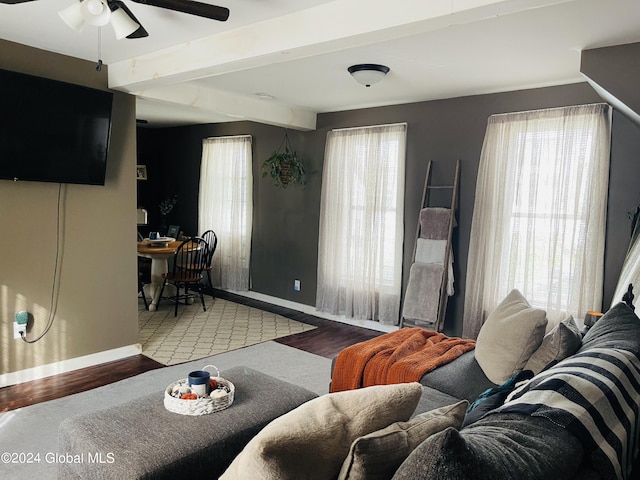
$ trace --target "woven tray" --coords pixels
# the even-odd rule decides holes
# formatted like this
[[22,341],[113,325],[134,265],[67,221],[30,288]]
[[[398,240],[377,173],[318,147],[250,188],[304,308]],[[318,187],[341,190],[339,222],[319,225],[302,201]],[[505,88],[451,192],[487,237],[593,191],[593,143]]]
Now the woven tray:
[[212,396],[200,396],[196,399],[192,400],[184,400],[173,396],[174,389],[178,388],[189,389],[188,378],[181,379],[171,384],[165,389],[164,400],[164,405],[166,409],[172,412],[184,415],[198,416],[213,413],[227,408],[233,403],[235,390],[235,386],[229,381],[221,377],[218,368],[212,365],[206,365],[202,370],[213,367],[216,371],[216,376],[211,378],[216,380],[218,386],[224,388],[219,388],[211,392]]

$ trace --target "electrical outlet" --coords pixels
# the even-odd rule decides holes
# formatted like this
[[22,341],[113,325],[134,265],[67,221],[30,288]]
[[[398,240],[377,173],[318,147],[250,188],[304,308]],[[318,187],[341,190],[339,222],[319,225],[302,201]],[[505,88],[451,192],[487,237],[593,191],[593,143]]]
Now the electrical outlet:
[[25,332],[26,332],[26,325],[21,325],[16,322],[13,322],[14,328],[14,339],[21,339],[20,331]]
[[296,279],[295,281],[294,279],[294,291],[300,291],[301,289],[301,285],[300,280]]

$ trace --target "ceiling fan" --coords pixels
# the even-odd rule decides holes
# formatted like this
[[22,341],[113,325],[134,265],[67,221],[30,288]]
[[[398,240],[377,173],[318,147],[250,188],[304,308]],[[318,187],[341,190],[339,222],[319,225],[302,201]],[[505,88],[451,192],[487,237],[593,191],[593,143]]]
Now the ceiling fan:
[[[58,12],[60,16],[73,30],[80,31],[86,23],[95,26],[101,26],[111,23],[117,38],[140,38],[147,37],[148,33],[122,0],[81,0]],[[220,21],[226,21],[229,16],[229,9],[227,8],[191,0],[131,0],[137,3],[158,7]],[[35,0],[0,0],[4,4],[17,4],[29,2]]]

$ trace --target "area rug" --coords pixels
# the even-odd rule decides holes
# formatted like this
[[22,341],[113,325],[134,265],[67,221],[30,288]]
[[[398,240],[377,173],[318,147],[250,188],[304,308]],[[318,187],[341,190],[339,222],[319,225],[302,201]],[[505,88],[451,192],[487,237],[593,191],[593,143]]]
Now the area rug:
[[289,319],[276,314],[226,300],[205,296],[207,310],[203,311],[201,303],[197,300],[191,305],[178,305],[178,316],[174,316],[174,304],[168,301],[161,302],[159,310],[152,312],[143,309],[139,310],[139,338],[143,354],[165,365],[174,365],[237,349],[282,337],[315,329],[317,327]]
[[[32,479],[45,480],[57,478],[57,462],[65,460],[56,457],[58,424],[64,419],[75,414],[84,414],[106,408],[154,393],[162,396],[166,386],[180,378],[184,378],[190,372],[208,364],[215,365],[223,376],[226,369],[237,366],[245,366],[308,389],[320,395],[327,393],[330,377],[331,360],[323,357],[271,341],[188,363],[154,370],[108,385],[84,392],[0,414],[0,453],[9,453],[8,462],[0,462],[0,479]],[[238,397],[242,392],[235,392]]]

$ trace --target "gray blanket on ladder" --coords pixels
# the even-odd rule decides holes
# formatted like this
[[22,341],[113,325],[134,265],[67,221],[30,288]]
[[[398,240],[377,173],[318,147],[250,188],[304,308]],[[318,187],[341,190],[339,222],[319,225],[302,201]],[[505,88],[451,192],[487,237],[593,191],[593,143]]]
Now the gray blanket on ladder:
[[440,289],[443,278],[443,272],[444,268],[442,264],[429,263],[431,264],[415,263],[411,266],[409,282],[405,294],[403,313],[403,317],[409,319],[432,323],[437,323],[440,294]]
[[422,209],[420,212],[420,237],[423,238],[437,240],[447,240],[448,238],[450,215],[451,217],[451,209],[440,207],[428,207]]
[[451,209],[439,207],[425,207],[420,212],[420,234],[417,240],[414,262],[410,270],[409,280],[405,294],[403,309],[403,318],[412,320],[419,323],[437,324],[439,311],[440,291],[443,279],[444,269],[447,268],[447,292],[449,296],[453,295],[453,255],[451,251],[446,267],[444,263],[448,244],[449,228],[451,217]]

